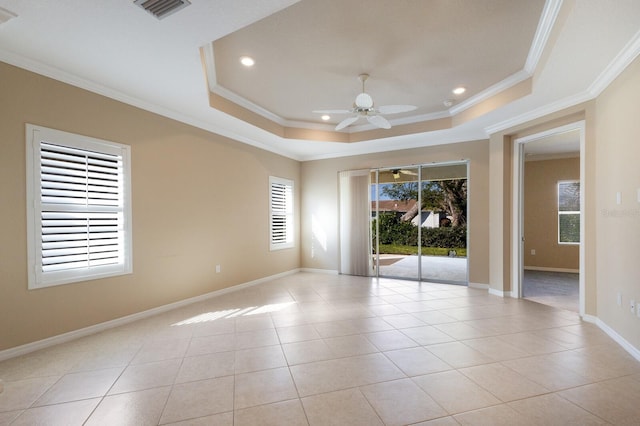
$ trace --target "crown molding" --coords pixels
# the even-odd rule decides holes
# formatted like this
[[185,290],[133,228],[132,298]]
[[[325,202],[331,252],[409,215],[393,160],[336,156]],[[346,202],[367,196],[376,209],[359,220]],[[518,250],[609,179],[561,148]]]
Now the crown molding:
[[618,76],[626,67],[630,65],[633,60],[640,55],[640,30],[634,36],[623,48],[612,61],[600,74],[587,90],[594,98],[600,95]]
[[449,115],[454,116],[488,99],[508,89],[532,76],[523,70],[520,70],[501,81],[462,102],[454,106],[449,109]]
[[[188,115],[179,112],[161,105],[128,95],[122,92],[87,79],[82,78],[62,70],[2,49],[0,49],[0,61],[81,89],[157,114],[228,138],[233,139],[264,150],[296,160],[300,159],[296,156],[289,152],[258,141],[258,138],[253,138],[242,135],[226,127],[212,124],[217,120],[207,121]],[[231,117],[223,113],[219,113],[229,117]],[[232,120],[238,120],[234,116]]]
[[634,36],[621,50],[585,91],[556,101],[519,115],[487,127],[485,129],[488,135],[496,133],[539,118],[593,99],[600,95],[640,54],[640,30]]
[[[447,110],[426,114],[405,117],[388,121],[393,125],[411,124],[431,120],[454,116],[510,88],[532,76],[548,40],[563,2],[563,0],[547,0],[545,4],[523,69]],[[284,127],[294,127],[317,130],[333,130],[333,126],[314,123],[288,120],[217,84],[215,72],[215,58],[213,43],[209,43],[201,48],[204,53],[205,72],[207,76],[210,91],[248,110]],[[355,133],[375,129],[371,124],[364,124],[346,129],[347,133]]]
[[546,45],[564,0],[546,0],[541,17],[527,58],[525,64],[524,71],[531,75],[534,73]]
[[502,131],[556,112],[589,100],[593,97],[585,91],[576,95],[570,96],[556,101],[503,121],[490,126],[485,127],[485,132],[489,135]]

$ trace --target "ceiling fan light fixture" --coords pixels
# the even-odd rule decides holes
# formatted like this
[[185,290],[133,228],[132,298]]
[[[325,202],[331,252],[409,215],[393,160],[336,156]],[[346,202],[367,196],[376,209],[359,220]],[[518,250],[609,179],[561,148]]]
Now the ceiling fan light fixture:
[[368,93],[363,93],[365,92],[361,93],[356,97],[355,104],[357,108],[368,109],[373,107],[373,100],[370,95],[366,94]]

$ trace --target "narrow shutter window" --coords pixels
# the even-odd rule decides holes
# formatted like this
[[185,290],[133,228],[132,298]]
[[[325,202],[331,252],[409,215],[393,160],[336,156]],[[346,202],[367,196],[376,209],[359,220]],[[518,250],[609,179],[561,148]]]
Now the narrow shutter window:
[[44,128],[28,125],[28,148],[30,152],[28,167],[30,175],[29,206],[29,288],[37,288],[122,274],[131,272],[129,180],[128,147],[118,144]]
[[293,231],[294,225],[293,221],[294,217],[293,210],[293,182],[289,180],[274,177],[270,177],[270,246],[271,250],[293,247]]

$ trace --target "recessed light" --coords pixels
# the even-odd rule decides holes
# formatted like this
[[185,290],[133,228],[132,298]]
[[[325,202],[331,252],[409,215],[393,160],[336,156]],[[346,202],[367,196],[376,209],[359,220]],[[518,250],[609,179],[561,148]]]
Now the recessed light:
[[327,121],[331,118],[330,116],[325,114],[326,115],[322,115],[321,118],[323,121]]
[[252,67],[254,64],[255,66],[255,60],[252,58],[248,56],[242,56],[240,59],[241,64],[247,67]]
[[466,88],[461,86],[460,87],[456,87],[456,88],[452,90],[453,93],[457,95],[463,94],[466,90]]

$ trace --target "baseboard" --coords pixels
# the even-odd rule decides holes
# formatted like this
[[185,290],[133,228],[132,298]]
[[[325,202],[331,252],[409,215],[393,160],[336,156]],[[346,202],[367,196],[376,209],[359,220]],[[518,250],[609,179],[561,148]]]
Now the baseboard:
[[584,315],[583,320],[595,324],[617,343],[624,349],[632,356],[637,360],[640,361],[640,350],[634,346],[612,328],[605,323],[599,318],[588,315]]
[[80,338],[155,315],[215,297],[250,287],[275,279],[291,275],[301,271],[301,268],[292,270],[247,282],[201,295],[168,304],[94,325],[86,327],[19,346],[0,351],[0,361],[29,353]]
[[504,297],[517,298],[517,294],[513,291],[505,291],[499,290],[489,287],[489,294],[500,297]]
[[307,268],[301,268],[300,270],[301,272],[320,273],[332,275],[337,275],[340,273],[336,270],[323,269]]
[[579,273],[579,269],[556,268],[550,267],[527,266],[524,266],[524,270],[538,271],[551,272],[575,273]]
[[468,287],[472,288],[479,289],[489,290],[490,288],[489,284],[477,283],[469,282],[468,285]]
[[505,297],[505,292],[501,290],[499,290],[489,287],[488,290],[489,294],[500,297]]

